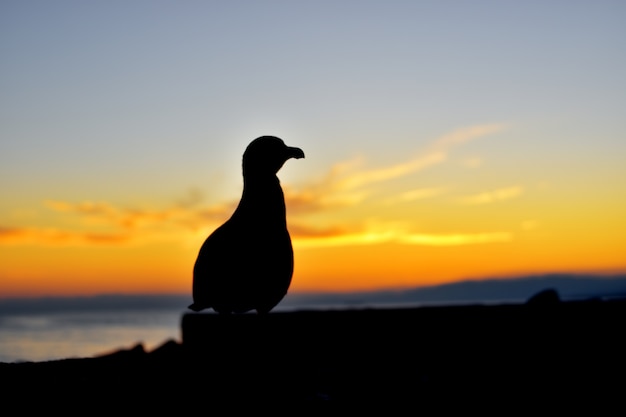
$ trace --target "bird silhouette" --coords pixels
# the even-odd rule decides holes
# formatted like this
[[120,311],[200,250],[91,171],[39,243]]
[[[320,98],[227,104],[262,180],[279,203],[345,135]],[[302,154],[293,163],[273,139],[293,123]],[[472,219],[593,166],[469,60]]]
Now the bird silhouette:
[[193,270],[193,302],[189,307],[193,312],[210,308],[221,314],[240,313],[255,310],[260,314],[267,313],[279,303],[286,294],[291,283],[294,265],[293,250],[286,222],[286,209],[283,192],[276,174],[287,160],[304,158],[304,152],[299,148],[286,146],[282,140],[273,136],[262,136],[252,141],[244,151],[242,163],[244,187],[241,199],[232,216],[205,239],[200,249]]

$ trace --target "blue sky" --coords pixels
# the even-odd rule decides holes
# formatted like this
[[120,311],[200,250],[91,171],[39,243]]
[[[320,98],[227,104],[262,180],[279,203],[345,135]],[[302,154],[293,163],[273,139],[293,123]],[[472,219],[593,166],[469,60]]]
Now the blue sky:
[[[328,163],[357,154],[374,154],[384,163],[451,128],[494,121],[540,126],[543,135],[530,131],[524,140],[526,152],[550,142],[548,130],[558,125],[559,137],[546,150],[564,149],[584,152],[595,146],[579,138],[593,132],[608,133],[610,144],[623,150],[621,112],[624,107],[625,37],[622,23],[626,6],[617,1],[462,2],[458,1],[222,2],[167,1],[93,2],[4,1],[2,7],[2,125],[3,174],[28,179],[32,170],[55,171],[62,182],[79,172],[112,175],[111,165],[125,177],[160,165],[178,184],[193,182],[181,176],[205,175],[229,166],[205,167],[236,159],[249,139],[268,130],[306,144],[309,153]],[[306,168],[298,167],[301,175],[310,175]]]

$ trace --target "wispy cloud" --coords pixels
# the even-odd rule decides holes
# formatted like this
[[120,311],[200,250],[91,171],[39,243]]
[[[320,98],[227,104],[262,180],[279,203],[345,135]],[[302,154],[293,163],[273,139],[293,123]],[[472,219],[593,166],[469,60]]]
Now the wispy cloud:
[[432,234],[410,234],[399,238],[402,243],[411,244],[431,246],[454,246],[506,242],[511,241],[513,237],[511,233],[505,232],[491,232],[487,233],[472,233]]
[[[499,132],[507,127],[503,124],[486,124],[456,130],[435,140],[420,153],[409,159],[392,165],[370,169],[364,169],[365,159],[361,157],[339,163],[332,167],[322,179],[304,185],[298,188],[285,187],[286,201],[292,221],[290,227],[295,242],[302,247],[319,246],[359,245],[392,242],[404,244],[439,246],[448,246],[494,242],[504,242],[511,239],[511,235],[503,232],[490,233],[478,232],[474,234],[453,233],[449,234],[414,234],[407,232],[407,228],[395,228],[387,224],[383,227],[377,227],[350,225],[318,227],[312,228],[304,226],[311,223],[307,216],[339,208],[348,208],[362,204],[371,191],[372,185],[396,179],[419,172],[445,162],[450,152],[456,147],[487,135]],[[382,203],[393,204],[434,197],[445,193],[448,189],[441,187],[426,187],[406,191],[382,201]],[[495,199],[508,197],[506,190],[496,192]],[[321,233],[310,233],[311,229]]]
[[[283,186],[289,214],[290,231],[295,242],[301,246],[330,246],[392,242],[415,245],[446,246],[508,241],[511,236],[503,232],[466,234],[417,234],[409,232],[410,228],[383,224],[373,227],[357,217],[349,224],[332,222],[332,210],[347,209],[361,205],[371,192],[370,186],[416,173],[444,162],[453,148],[470,141],[502,130],[506,126],[499,124],[488,124],[456,130],[435,140],[422,152],[404,161],[384,167],[364,169],[365,159],[361,157],[336,163],[322,177],[297,187],[287,184]],[[0,228],[0,244],[87,245],[118,245],[164,239],[182,239],[198,233],[208,233],[228,218],[238,203],[239,199],[207,205],[201,190],[190,190],[184,197],[163,208],[124,207],[105,202],[73,202],[50,200],[44,202],[45,207],[68,217],[63,221],[73,225],[70,231],[59,228]],[[515,197],[522,192],[521,187],[512,187],[463,198],[464,204],[478,204]],[[447,191],[441,187],[425,187],[406,191],[382,203],[409,201],[435,197]],[[320,221],[319,214],[326,220]]]
[[340,182],[341,187],[349,189],[360,187],[374,183],[388,180],[400,177],[417,172],[445,161],[447,155],[443,152],[437,151],[420,156],[405,162],[387,167],[354,173]]
[[127,243],[131,240],[131,236],[126,233],[106,233],[80,232],[61,230],[54,228],[16,228],[0,228],[0,244],[9,245],[31,244],[57,246],[64,245],[119,244]]
[[175,204],[163,209],[154,209],[118,207],[106,202],[92,202],[88,201],[76,203],[49,200],[44,202],[45,206],[59,213],[66,213],[79,217],[83,223],[94,225],[106,225],[127,230],[133,230],[167,224],[173,224],[196,230],[208,222],[223,220],[233,212],[235,203],[216,204],[212,206],[190,205]]
[[390,205],[404,202],[408,202],[430,198],[436,197],[441,195],[447,192],[447,189],[443,187],[433,187],[431,188],[423,188],[412,190],[407,191],[400,194],[387,199],[384,202],[385,204]]
[[[322,228],[317,228],[302,224],[290,224],[290,231],[295,245],[299,247],[322,247],[356,245],[368,245],[392,242],[404,244],[430,246],[454,246],[511,241],[513,235],[505,232],[485,233],[418,234],[383,228],[375,229],[354,228],[334,226]],[[119,245],[137,242],[140,235],[121,232],[101,233],[69,231],[52,228],[0,228],[0,244],[7,245],[13,245],[32,244],[50,246],[81,245]]]
[[398,230],[381,228],[354,232],[314,236],[304,236],[296,235],[294,239],[294,245],[301,247],[321,247],[367,245],[386,243],[395,243],[411,245],[444,247],[445,246],[456,246],[507,242],[513,240],[513,235],[508,232],[449,233],[414,233]]
[[[336,208],[356,205],[360,203],[368,196],[369,188],[372,184],[388,181],[416,173],[445,162],[448,158],[448,154],[456,147],[478,138],[504,130],[507,126],[503,124],[484,124],[456,130],[435,140],[423,151],[410,159],[388,166],[369,169],[364,169],[365,159],[361,157],[337,163],[320,179],[303,185],[297,188],[286,186],[285,191],[286,202],[291,213],[301,214]],[[442,191],[431,189],[420,194],[415,190],[409,190],[399,198],[411,199],[426,198]]]
[[459,201],[461,204],[474,205],[486,204],[515,198],[523,194],[524,190],[522,186],[510,186],[512,187],[503,188],[495,190],[471,195],[460,198]]
[[34,244],[34,245],[119,245],[166,239],[179,239],[184,236],[216,226],[228,218],[234,209],[236,202],[221,203],[210,206],[201,205],[198,194],[191,194],[163,209],[153,209],[116,206],[107,202],[95,202],[87,201],[75,203],[55,200],[44,201],[43,205],[54,212],[68,217],[63,223],[69,224],[66,228],[52,227],[0,227],[0,244],[7,245]]
[[437,139],[428,147],[426,151],[406,161],[386,167],[363,171],[354,173],[341,181],[341,185],[345,188],[354,188],[371,184],[377,182],[385,181],[415,173],[446,161],[451,150],[460,145],[487,135],[499,132],[505,129],[507,125],[501,124],[487,124],[469,127],[456,130]]
[[507,128],[507,124],[497,123],[492,124],[477,125],[464,128],[458,129],[437,139],[432,145],[433,150],[446,152],[459,145],[481,137],[502,131]]

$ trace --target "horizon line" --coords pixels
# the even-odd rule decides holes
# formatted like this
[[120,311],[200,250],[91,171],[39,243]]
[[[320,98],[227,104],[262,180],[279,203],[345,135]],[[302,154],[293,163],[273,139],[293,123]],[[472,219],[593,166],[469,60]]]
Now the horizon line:
[[[400,295],[413,292],[426,292],[441,291],[466,286],[471,286],[475,288],[479,286],[498,285],[510,286],[523,283],[539,283],[540,281],[561,280],[573,282],[580,282],[585,281],[591,283],[626,281],[626,273],[546,273],[524,275],[488,277],[467,279],[437,284],[418,285],[399,287],[385,287],[369,289],[347,290],[311,290],[289,291],[284,297],[313,298],[318,297],[349,297],[385,295]],[[170,298],[191,298],[191,292],[161,292],[157,293],[145,292],[103,292],[88,294],[61,294],[9,296],[0,296],[0,304],[19,302],[78,300],[117,299],[127,299],[140,298],[145,300],[149,299]]]
[[[554,272],[502,275],[466,278],[436,284],[414,285],[347,290],[343,289],[339,290],[326,289],[314,290],[291,290],[286,295],[329,295],[336,294],[340,295],[361,294],[369,294],[385,292],[403,292],[407,291],[452,286],[467,283],[528,280],[549,278],[590,279],[626,279],[626,270],[619,271],[605,272]],[[121,292],[102,291],[93,293],[77,294],[50,294],[16,295],[5,296],[0,294],[0,303],[6,300],[65,299],[109,297],[176,297],[191,296],[191,291],[185,292],[174,291],[170,292]]]

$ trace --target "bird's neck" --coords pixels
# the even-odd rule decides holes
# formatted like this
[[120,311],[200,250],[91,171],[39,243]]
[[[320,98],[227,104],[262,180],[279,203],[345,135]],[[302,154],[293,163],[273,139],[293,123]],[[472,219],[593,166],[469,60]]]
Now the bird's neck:
[[283,192],[278,178],[274,174],[262,177],[244,178],[244,186],[241,200],[237,209],[234,215],[244,215],[248,218],[252,217],[275,223],[286,223],[286,210]]

